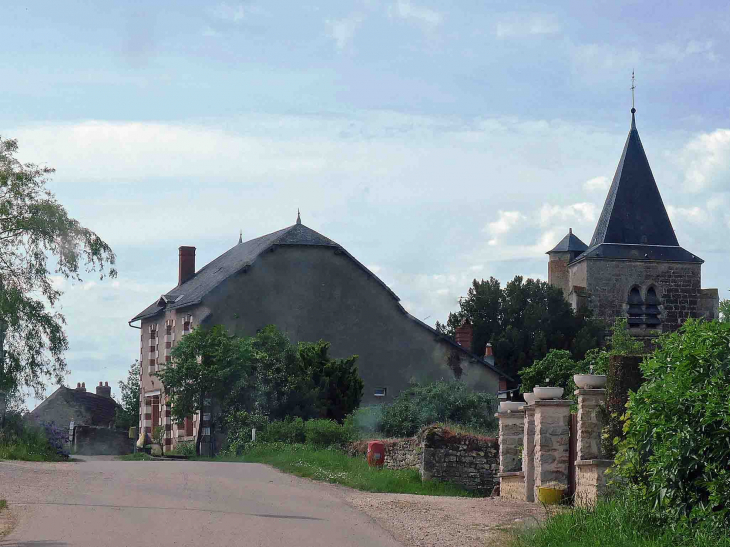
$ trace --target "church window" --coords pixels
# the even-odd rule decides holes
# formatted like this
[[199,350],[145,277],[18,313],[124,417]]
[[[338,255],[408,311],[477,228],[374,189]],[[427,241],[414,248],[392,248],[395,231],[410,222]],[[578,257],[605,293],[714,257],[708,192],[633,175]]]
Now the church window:
[[645,302],[645,321],[648,328],[657,328],[661,323],[659,318],[660,312],[659,306],[660,302],[658,298],[654,287],[650,287],[647,291]]
[[627,312],[628,316],[628,323],[629,327],[639,327],[644,323],[643,318],[644,313],[643,306],[643,301],[638,287],[634,287],[629,291],[628,302],[628,308]]
[[651,329],[659,328],[661,324],[660,316],[661,312],[659,307],[660,301],[654,287],[650,287],[646,292],[645,298],[642,298],[639,287],[633,287],[629,293],[627,302],[628,306],[627,313],[629,327],[638,327],[645,326]]

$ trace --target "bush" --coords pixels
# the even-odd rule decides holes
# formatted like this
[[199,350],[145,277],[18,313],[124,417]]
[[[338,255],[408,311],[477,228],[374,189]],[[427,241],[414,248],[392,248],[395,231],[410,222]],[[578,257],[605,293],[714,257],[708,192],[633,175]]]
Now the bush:
[[194,441],[182,441],[177,443],[176,448],[168,454],[177,455],[191,457],[196,455],[196,446]]
[[265,429],[269,422],[267,417],[254,414],[245,411],[229,412],[225,417],[224,425],[227,435],[227,440],[222,452],[228,455],[239,455],[251,441],[251,429],[257,428],[257,434]]
[[319,447],[341,446],[355,439],[353,430],[348,426],[343,426],[332,420],[319,419],[311,420],[304,423],[305,440],[307,444]]
[[68,457],[67,440],[69,431],[57,427],[53,424],[32,425],[23,422],[20,416],[8,413],[5,426],[0,432],[0,459],[8,459],[32,461],[56,461]]
[[302,419],[297,417],[296,419],[286,418],[285,420],[272,422],[266,425],[260,436],[257,433],[257,440],[264,442],[281,442],[291,444],[305,443],[305,423]]
[[658,519],[673,524],[684,522],[695,523],[706,521],[718,526],[730,526],[730,405],[728,401],[728,386],[730,382],[730,324],[688,320],[678,332],[663,336],[658,343],[659,348],[641,366],[646,382],[629,398],[624,423],[625,439],[620,443],[617,458],[618,472],[629,481],[640,498]]
[[423,426],[438,422],[445,422],[462,425],[481,432],[486,435],[493,434],[497,427],[494,415],[496,411],[496,398],[490,394],[473,392],[464,384],[458,381],[442,381],[421,385],[415,385],[399,394],[393,402],[383,408],[380,429],[386,435],[392,437],[406,437],[415,435]]

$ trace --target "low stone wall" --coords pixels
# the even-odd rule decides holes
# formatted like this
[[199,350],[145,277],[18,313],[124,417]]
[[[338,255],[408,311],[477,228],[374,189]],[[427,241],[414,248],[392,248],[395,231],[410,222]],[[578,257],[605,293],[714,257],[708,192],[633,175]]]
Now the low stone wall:
[[90,426],[76,426],[74,429],[74,438],[73,453],[81,455],[120,455],[132,453],[135,440],[129,438],[129,432],[100,427]]
[[[419,469],[423,480],[440,480],[458,484],[469,490],[489,495],[498,482],[499,460],[499,448],[497,439],[456,434],[442,427],[432,426],[422,430],[417,437],[401,439],[382,439],[385,449],[385,467],[392,469]],[[367,455],[367,441],[360,441],[350,445],[347,452],[352,456]]]
[[[391,469],[420,469],[422,450],[420,442],[418,438],[393,439],[386,439],[382,440],[385,450],[385,458],[384,467]],[[348,451],[351,456],[360,455],[366,456],[368,441],[361,441],[351,444]]]
[[421,468],[421,475],[424,480],[436,479],[458,484],[469,490],[485,494],[491,493],[498,480],[497,476],[499,469],[499,447],[497,439],[456,434],[442,427],[431,427],[423,430],[419,435],[423,449],[423,460]]

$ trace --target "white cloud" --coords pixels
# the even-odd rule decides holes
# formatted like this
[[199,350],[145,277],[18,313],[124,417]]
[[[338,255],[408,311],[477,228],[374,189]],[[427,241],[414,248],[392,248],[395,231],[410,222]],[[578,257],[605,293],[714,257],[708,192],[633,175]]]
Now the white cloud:
[[541,35],[554,34],[560,32],[561,28],[559,21],[554,15],[546,14],[510,14],[502,17],[496,24],[495,33],[498,38],[505,38],[522,37],[530,35]]
[[565,206],[545,204],[540,208],[539,217],[541,226],[546,226],[551,225],[558,221],[575,220],[579,222],[591,223],[595,221],[596,217],[596,208],[595,204],[587,202],[581,202]]
[[613,44],[601,43],[571,45],[570,53],[574,68],[585,75],[604,78],[606,74],[629,73],[635,66],[640,65],[641,55],[638,49],[634,48],[623,49],[617,47]]
[[670,205],[666,207],[671,220],[672,219],[676,220],[681,219],[696,224],[701,224],[707,220],[708,214],[699,207],[675,207]]
[[353,15],[346,18],[338,20],[326,20],[325,22],[328,27],[329,36],[335,40],[337,49],[341,51],[345,49],[353,40],[358,28],[362,22],[362,17],[358,15]]
[[243,4],[233,5],[225,3],[221,3],[211,9],[211,14],[218,19],[239,23],[240,21],[244,20],[246,13]]
[[499,211],[498,213],[499,217],[497,221],[490,222],[485,229],[485,231],[494,236],[502,235],[507,233],[519,222],[524,218],[520,212],[516,211]]
[[442,23],[443,17],[439,12],[427,7],[417,5],[407,0],[398,0],[395,4],[389,8],[389,15],[401,18],[414,20],[432,28],[436,27]]
[[726,189],[730,187],[730,129],[717,129],[713,132],[701,134],[688,143],[680,153],[678,157],[679,164],[683,167],[685,184],[690,191],[697,192],[712,188]]
[[692,40],[684,44],[673,42],[666,42],[658,45],[651,56],[652,59],[662,62],[680,62],[692,56],[700,56],[705,58],[706,60],[714,62],[718,58],[714,50],[713,42],[709,40],[703,41]]
[[604,191],[608,189],[610,184],[610,180],[605,176],[600,176],[587,180],[583,185],[584,189],[589,192],[594,191]]

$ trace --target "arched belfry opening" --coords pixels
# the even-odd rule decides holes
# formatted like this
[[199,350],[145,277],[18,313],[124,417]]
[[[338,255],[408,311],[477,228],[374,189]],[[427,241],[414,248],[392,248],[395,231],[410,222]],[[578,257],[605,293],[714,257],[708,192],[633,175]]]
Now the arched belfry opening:
[[628,306],[627,312],[628,318],[628,323],[629,327],[640,327],[644,322],[644,303],[640,291],[638,287],[633,287],[629,293],[627,302]]
[[647,291],[645,302],[645,307],[644,311],[645,315],[645,323],[648,328],[658,328],[661,323],[660,316],[660,301],[657,295],[654,287],[650,287]]

